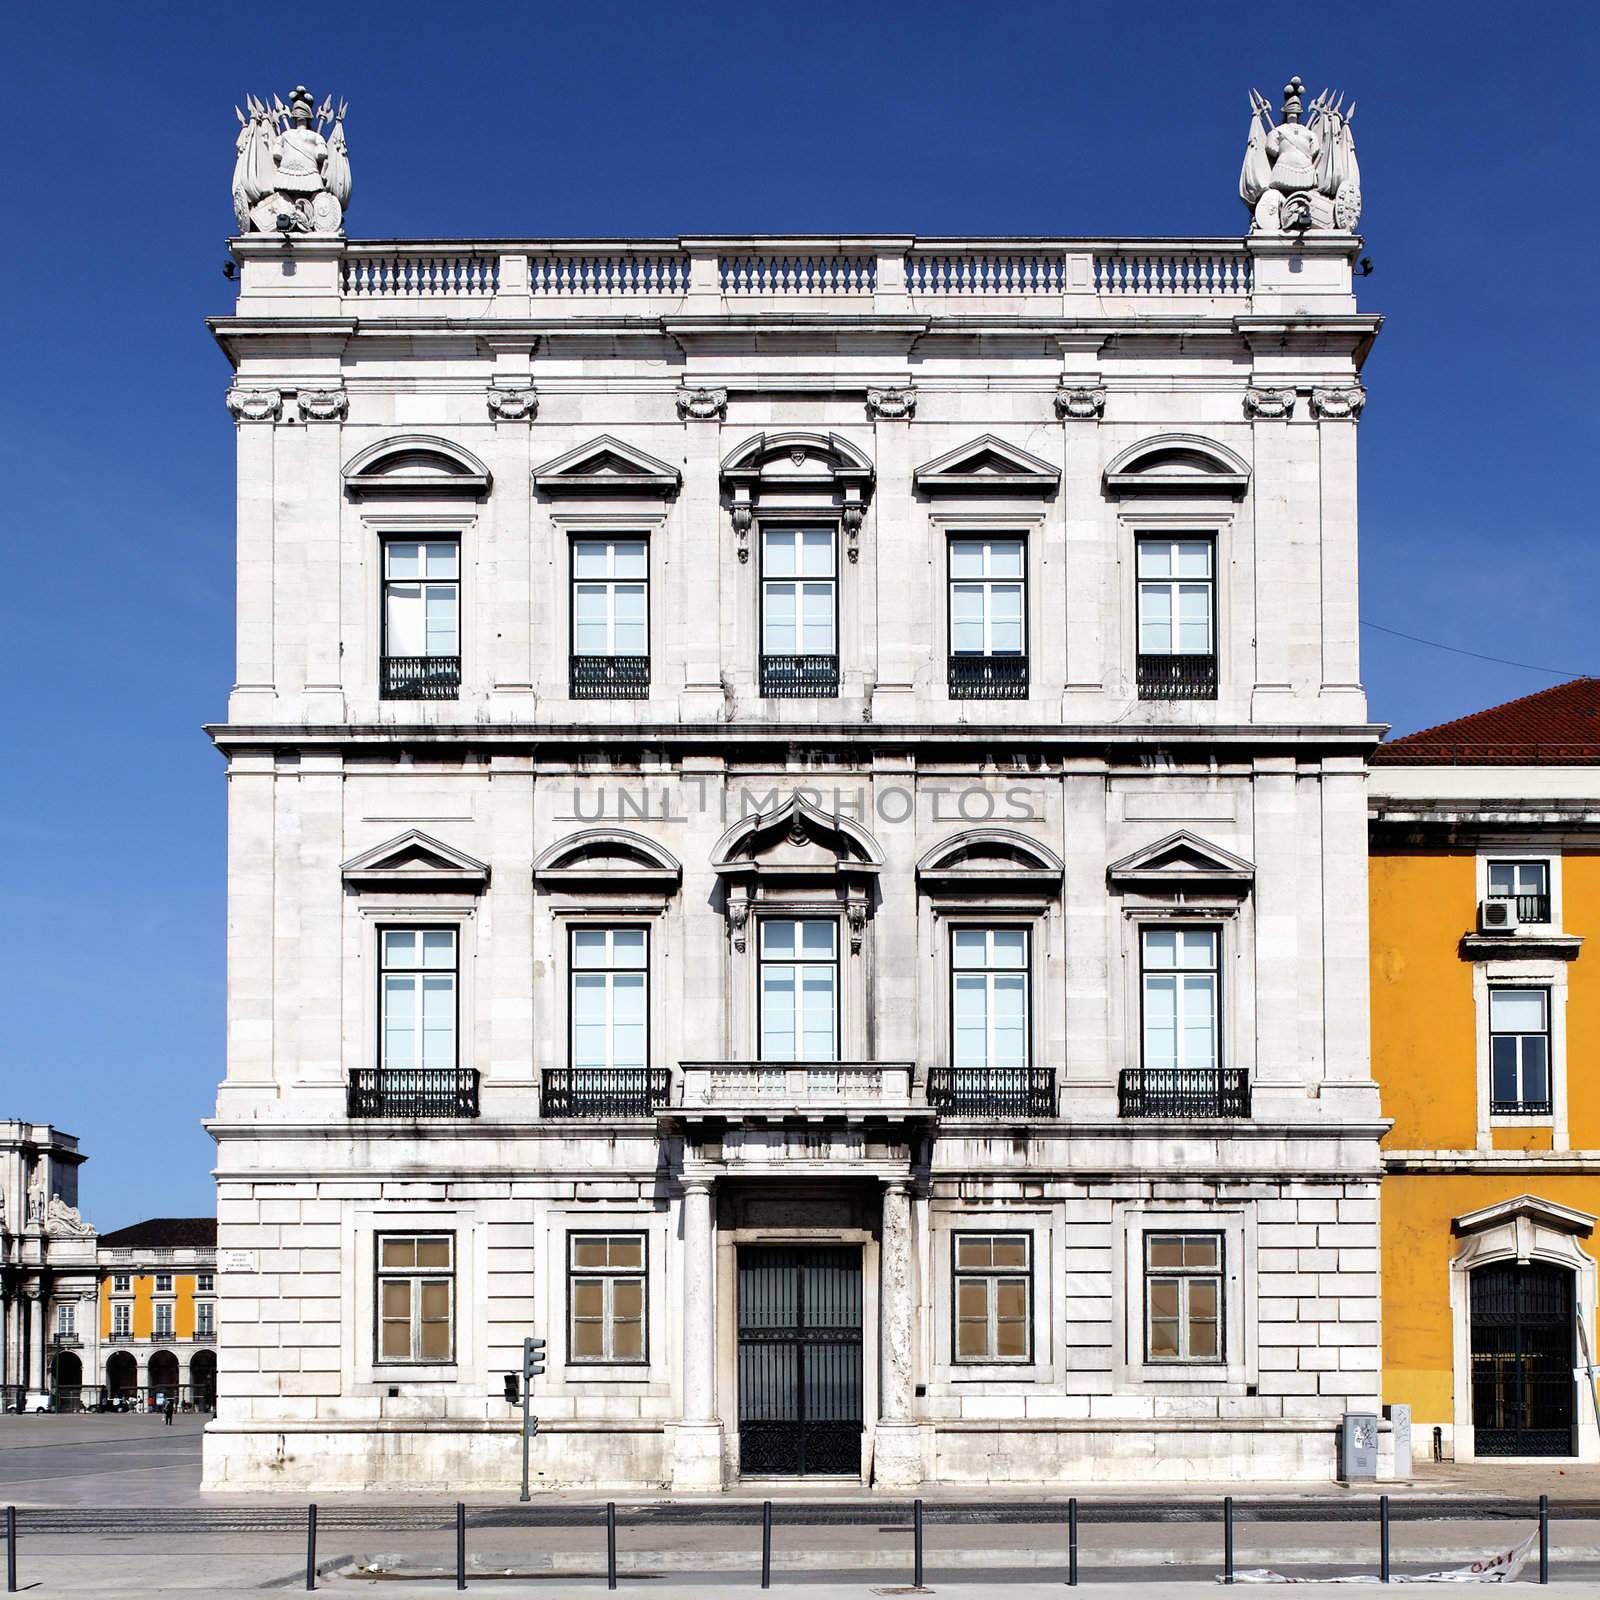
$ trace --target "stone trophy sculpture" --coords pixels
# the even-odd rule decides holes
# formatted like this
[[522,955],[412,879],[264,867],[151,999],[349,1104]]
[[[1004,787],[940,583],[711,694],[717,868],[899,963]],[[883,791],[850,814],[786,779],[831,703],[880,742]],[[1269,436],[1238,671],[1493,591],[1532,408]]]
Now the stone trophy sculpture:
[[[232,191],[239,232],[307,232],[336,235],[342,233],[343,213],[351,194],[351,176],[343,125],[347,105],[341,100],[336,111],[329,96],[317,108],[305,86],[296,86],[286,107],[276,96],[270,106],[252,96],[246,99],[247,112],[235,110],[240,123]],[[331,122],[331,131],[325,139],[322,129]]]
[[1356,106],[1343,110],[1343,99],[1325,90],[1311,105],[1309,119],[1302,121],[1304,84],[1297,75],[1285,87],[1281,122],[1274,123],[1269,104],[1258,92],[1251,90],[1252,122],[1240,180],[1240,196],[1253,215],[1252,232],[1289,232],[1312,228],[1354,231],[1361,214],[1360,177],[1350,125]]

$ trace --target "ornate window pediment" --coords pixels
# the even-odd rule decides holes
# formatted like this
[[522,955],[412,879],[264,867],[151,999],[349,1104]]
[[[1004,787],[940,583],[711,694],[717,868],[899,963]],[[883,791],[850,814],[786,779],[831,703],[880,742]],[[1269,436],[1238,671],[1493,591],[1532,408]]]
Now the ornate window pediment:
[[919,861],[916,869],[918,886],[926,892],[1021,895],[1044,897],[1060,895],[1065,869],[1063,861],[1046,847],[1016,831],[997,828],[981,828],[965,831],[932,847]]
[[682,880],[682,867],[675,857],[655,842],[630,830],[598,828],[566,836],[542,851],[533,864],[533,879],[542,887],[621,887],[656,890],[666,895],[675,891]]
[[845,533],[847,553],[854,561],[866,502],[872,491],[874,472],[870,459],[855,445],[839,434],[793,430],[755,435],[740,445],[721,464],[721,479],[731,497],[733,525],[740,541],[739,559],[748,560],[748,536],[757,507],[763,503],[794,509],[825,507],[835,509]]
[[345,862],[340,869],[343,880],[350,887],[367,889],[394,888],[437,890],[467,889],[477,893],[488,885],[490,866],[414,828]]
[[347,462],[342,472],[345,487],[352,496],[378,496],[480,497],[488,492],[493,478],[486,464],[462,446],[435,435],[410,434],[393,436],[369,446]]
[[534,469],[532,482],[545,493],[575,493],[664,497],[677,493],[683,477],[679,469],[609,435],[602,435]]
[[1211,439],[1192,434],[1166,433],[1142,440],[1119,453],[1105,468],[1104,482],[1107,493],[1114,497],[1145,494],[1174,494],[1243,497],[1250,479],[1250,466],[1235,452]]
[[969,490],[1046,495],[1056,492],[1061,475],[1059,467],[993,435],[987,433],[914,470],[914,482],[919,490],[931,493]]
[[[1584,1239],[1592,1233],[1598,1219],[1594,1215],[1529,1194],[1463,1214],[1453,1219],[1452,1230],[1459,1237],[1481,1236],[1501,1228],[1522,1229],[1529,1247],[1533,1243],[1532,1229],[1537,1228]],[[1525,1258],[1528,1252],[1525,1248],[1519,1253]]]
[[772,810],[740,820],[726,831],[713,851],[712,866],[724,888],[724,902],[735,946],[742,951],[751,903],[794,896],[821,896],[823,903],[839,902],[847,916],[852,953],[860,951],[873,885],[885,861],[883,850],[867,830],[847,817],[827,813],[802,795],[795,794]]
[[1253,882],[1254,868],[1249,862],[1185,830],[1180,830],[1111,864],[1107,871],[1109,883],[1117,889],[1132,889],[1154,894],[1177,893],[1196,887],[1246,894]]

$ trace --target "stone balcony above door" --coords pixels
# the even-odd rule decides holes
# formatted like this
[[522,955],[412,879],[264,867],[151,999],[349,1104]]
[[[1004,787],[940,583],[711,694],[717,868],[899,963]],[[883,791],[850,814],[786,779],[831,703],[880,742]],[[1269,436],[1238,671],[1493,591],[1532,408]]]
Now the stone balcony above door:
[[907,1061],[848,1061],[782,1062],[723,1060],[682,1061],[671,1108],[662,1114],[676,1121],[714,1121],[747,1123],[842,1122],[933,1117],[930,1107],[913,1099],[914,1063]]

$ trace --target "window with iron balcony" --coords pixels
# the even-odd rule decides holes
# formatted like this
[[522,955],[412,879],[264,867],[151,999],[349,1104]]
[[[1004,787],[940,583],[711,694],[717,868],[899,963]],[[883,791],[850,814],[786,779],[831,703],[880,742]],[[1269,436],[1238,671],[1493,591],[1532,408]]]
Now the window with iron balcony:
[[1215,618],[1214,542],[1208,538],[1140,536],[1136,548],[1138,639],[1136,675],[1139,698],[1149,700],[1215,700],[1218,681]]
[[573,699],[647,699],[650,688],[648,550],[644,538],[585,536],[572,540],[571,653],[569,692]]
[[460,546],[455,539],[385,541],[383,545],[383,634],[379,697],[391,700],[452,700],[458,698],[461,681],[460,626]]
[[951,699],[1024,700],[1028,694],[1029,672],[1026,644],[1026,542],[1018,536],[951,538],[949,545],[949,692]]
[[763,526],[761,544],[761,629],[760,692],[763,698],[836,698],[839,690],[839,660],[837,650],[837,559],[835,529],[831,525],[773,526]]

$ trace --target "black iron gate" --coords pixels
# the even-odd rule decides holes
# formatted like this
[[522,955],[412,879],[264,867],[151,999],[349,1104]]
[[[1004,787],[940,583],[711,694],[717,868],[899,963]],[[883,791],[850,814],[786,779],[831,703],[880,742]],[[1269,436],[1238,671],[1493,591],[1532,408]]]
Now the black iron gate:
[[860,1474],[863,1420],[862,1259],[859,1247],[741,1247],[738,1270],[738,1356],[740,1471],[747,1476]]
[[1505,1263],[1481,1267],[1470,1274],[1472,1404],[1475,1452],[1479,1456],[1570,1456],[1573,1452],[1574,1388],[1573,1273],[1550,1265]]

